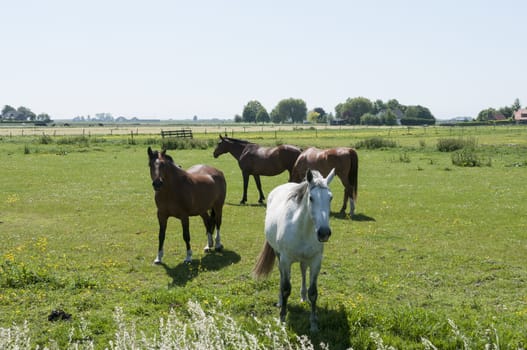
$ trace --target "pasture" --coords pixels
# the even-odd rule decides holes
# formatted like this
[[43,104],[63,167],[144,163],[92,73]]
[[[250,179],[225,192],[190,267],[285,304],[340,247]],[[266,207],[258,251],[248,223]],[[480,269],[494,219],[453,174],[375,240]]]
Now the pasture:
[[[464,128],[341,128],[235,131],[233,136],[265,145],[285,143],[306,147],[356,146],[375,137],[392,142],[394,147],[358,148],[359,164],[358,198],[354,219],[338,217],[343,190],[338,178],[330,186],[334,196],[331,221],[332,235],[326,246],[318,283],[319,333],[309,333],[309,305],[300,303],[299,265],[294,265],[286,326],[289,336],[307,334],[316,346],[322,341],[332,349],[363,349],[379,347],[371,336],[377,334],[385,344],[400,349],[423,349],[422,337],[441,349],[482,348],[487,344],[514,350],[527,342],[527,193],[527,129],[521,126]],[[160,148],[160,134],[76,136],[47,136],[33,135],[0,137],[0,328],[28,322],[32,346],[49,346],[52,338],[60,348],[68,344],[70,328],[84,328],[83,335],[73,332],[73,342],[93,341],[97,349],[106,348],[115,335],[114,310],[121,307],[126,319],[149,338],[157,334],[160,319],[173,310],[182,318],[188,317],[187,301],[197,301],[205,311],[217,308],[232,316],[246,331],[257,332],[259,322],[274,323],[280,311],[274,305],[278,298],[279,274],[276,268],[267,281],[255,281],[250,274],[264,241],[263,226],[265,206],[259,204],[253,177],[249,181],[247,205],[238,204],[242,194],[242,175],[234,158],[227,153],[215,160],[212,155],[217,134],[194,132],[194,141],[200,147],[167,151],[184,169],[201,162],[222,169],[227,181],[227,196],[223,214],[222,234],[223,252],[203,253],[206,237],[200,217],[190,219],[191,244],[195,254],[190,265],[183,264],[185,249],[179,220],[169,219],[163,266],[151,265],[157,253],[158,224],[148,164],[147,147]],[[452,165],[452,152],[439,152],[436,147],[439,139],[469,139],[473,145],[472,155],[484,161],[481,167],[465,167]],[[287,180],[287,172],[275,177],[261,177],[264,194]],[[47,321],[52,310],[63,310],[72,316],[68,321]],[[262,343],[270,340],[260,333]]]

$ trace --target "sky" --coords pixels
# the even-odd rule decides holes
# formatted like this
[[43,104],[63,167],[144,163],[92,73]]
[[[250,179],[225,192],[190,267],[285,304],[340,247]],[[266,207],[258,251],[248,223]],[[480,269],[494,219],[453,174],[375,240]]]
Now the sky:
[[321,106],[328,113],[348,98],[365,97],[373,101],[396,99],[403,105],[423,105],[438,119],[466,116],[475,117],[482,109],[509,106],[518,98],[522,106],[527,106],[527,0],[447,0],[437,1],[407,0],[290,1],[210,0],[142,0],[0,0],[0,106],[27,107],[37,114],[48,113],[55,120],[106,113],[115,116],[164,119],[211,118],[232,119],[250,100],[257,100],[270,112],[282,99],[295,98],[305,100],[308,110]]

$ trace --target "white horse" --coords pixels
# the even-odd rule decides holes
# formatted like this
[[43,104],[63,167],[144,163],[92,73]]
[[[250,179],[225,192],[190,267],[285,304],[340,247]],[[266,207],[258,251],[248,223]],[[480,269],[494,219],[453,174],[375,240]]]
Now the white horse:
[[[272,190],[268,197],[265,222],[266,241],[253,270],[253,275],[257,278],[268,276],[274,267],[275,256],[278,258],[280,274],[280,288],[279,301],[281,321],[285,322],[287,302],[291,292],[290,276],[292,263],[300,262],[302,275],[301,298],[304,303],[308,297],[311,304],[311,311],[310,320],[312,333],[318,330],[316,310],[316,303],[318,295],[317,286],[317,279],[321,267],[323,248],[323,243],[328,241],[331,231],[329,224],[330,204],[333,195],[328,187],[334,176],[335,172],[333,168],[325,179],[317,170],[307,170],[305,180],[299,184],[295,183],[287,183],[279,186]],[[310,280],[309,289],[306,289],[306,271],[309,266],[310,272]]]

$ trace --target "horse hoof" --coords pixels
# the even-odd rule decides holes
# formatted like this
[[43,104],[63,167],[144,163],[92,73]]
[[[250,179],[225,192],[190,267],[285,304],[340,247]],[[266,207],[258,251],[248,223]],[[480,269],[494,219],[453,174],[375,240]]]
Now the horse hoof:
[[204,250],[205,253],[209,253],[213,250],[209,247],[205,247]]
[[221,252],[223,249],[224,248],[223,245],[218,245],[220,246],[215,247],[215,251],[217,252]]
[[241,200],[240,203],[240,205],[242,205],[246,204],[246,201],[245,200]]

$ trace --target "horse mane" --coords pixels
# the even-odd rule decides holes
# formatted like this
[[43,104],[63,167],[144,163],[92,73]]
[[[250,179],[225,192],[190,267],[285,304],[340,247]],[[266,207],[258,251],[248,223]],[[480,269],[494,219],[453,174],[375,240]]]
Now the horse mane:
[[231,142],[243,144],[252,144],[252,142],[245,140],[234,138],[229,137],[225,137],[223,138]]
[[309,183],[307,181],[303,181],[295,187],[291,193],[289,193],[287,200],[294,200],[298,203],[297,204],[301,203],[303,199],[308,191],[309,187]]
[[312,183],[309,183],[306,178],[294,188],[292,192],[288,195],[288,200],[296,200],[298,204],[303,200],[304,196],[309,192],[310,185],[312,187],[320,186],[318,187],[328,187],[323,181],[324,179],[318,171],[312,171],[313,176]]

